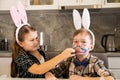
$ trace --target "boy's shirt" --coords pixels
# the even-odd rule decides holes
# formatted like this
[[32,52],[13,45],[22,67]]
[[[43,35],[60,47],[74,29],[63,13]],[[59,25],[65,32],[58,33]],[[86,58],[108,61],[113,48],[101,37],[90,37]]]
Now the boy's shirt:
[[105,72],[104,76],[111,76],[112,74],[106,67],[105,69],[104,63],[103,61],[94,56],[90,54],[88,54],[88,56],[81,62],[78,60],[76,56],[72,57],[71,57],[57,65],[54,69],[51,70],[52,73],[58,78],[58,77],[69,78],[70,75],[76,74],[82,76],[83,76],[86,77],[84,76],[91,77],[97,77],[101,76],[100,73],[101,70],[104,70],[104,74]]

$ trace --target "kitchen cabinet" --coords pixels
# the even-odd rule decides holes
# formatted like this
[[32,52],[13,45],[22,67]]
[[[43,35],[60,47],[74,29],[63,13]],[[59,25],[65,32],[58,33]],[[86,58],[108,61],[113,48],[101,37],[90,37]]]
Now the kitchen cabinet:
[[26,6],[27,4],[27,10],[53,10],[58,9],[58,0],[26,0],[27,2]]
[[115,77],[115,78],[120,79],[120,61],[119,63],[120,59],[120,55],[119,57],[109,57],[108,55],[108,62],[109,68],[113,73]]
[[80,0],[80,5],[101,5],[102,4],[102,0]]
[[59,6],[94,6],[101,7],[102,3],[102,0],[59,0]]
[[14,5],[15,7],[17,5],[18,1],[21,1],[25,7],[27,11],[28,10],[48,10],[52,9],[50,10],[57,9],[58,9],[58,0],[0,0],[0,10],[10,10],[10,7]]
[[[11,5],[12,6],[16,6],[16,4],[17,4],[19,0],[0,0],[0,10],[10,10]],[[24,6],[26,4],[25,1],[26,0],[21,0],[21,1],[23,4]]]
[[102,7],[103,8],[120,8],[120,0],[104,0]]
[[59,0],[59,6],[78,6],[80,1],[81,0]]
[[10,72],[11,68],[10,70],[11,66],[10,67],[12,59],[11,57],[0,57],[0,76],[3,75],[7,75],[5,76],[10,77]]

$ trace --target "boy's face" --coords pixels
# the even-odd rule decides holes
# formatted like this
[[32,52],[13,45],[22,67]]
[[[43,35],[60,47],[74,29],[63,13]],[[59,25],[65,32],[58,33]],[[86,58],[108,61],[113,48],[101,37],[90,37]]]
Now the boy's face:
[[91,42],[92,42],[90,37],[89,34],[85,33],[81,33],[77,35],[73,38],[73,45],[72,45],[75,50],[75,53],[81,55],[83,55],[88,53],[90,53],[88,52],[92,50],[94,46]]

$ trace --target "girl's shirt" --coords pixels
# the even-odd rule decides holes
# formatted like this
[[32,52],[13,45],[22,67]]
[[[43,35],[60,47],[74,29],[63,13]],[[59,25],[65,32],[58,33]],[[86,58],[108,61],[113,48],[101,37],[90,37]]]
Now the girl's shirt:
[[16,59],[15,61],[17,65],[18,75],[19,78],[44,78],[44,73],[43,75],[35,74],[28,72],[28,70],[34,63],[39,64],[41,64],[41,62],[43,63],[45,58],[45,53],[43,51],[39,50],[38,50],[43,57],[42,60],[43,61],[39,61],[37,58],[30,54],[30,52],[27,52],[22,49],[20,49],[19,54],[19,55]]

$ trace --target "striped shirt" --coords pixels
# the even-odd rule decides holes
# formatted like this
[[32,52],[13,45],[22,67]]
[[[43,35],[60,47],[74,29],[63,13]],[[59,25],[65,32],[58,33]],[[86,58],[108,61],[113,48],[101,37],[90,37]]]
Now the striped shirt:
[[110,76],[113,74],[104,66],[104,62],[98,58],[90,54],[88,54],[88,56],[81,62],[78,60],[76,56],[68,58],[69,59],[65,60],[59,64],[58,65],[57,64],[55,68],[50,71],[57,77],[69,78],[69,76],[75,74],[85,77],[97,77],[101,76],[100,71],[103,70],[105,74],[104,75],[104,76],[108,76],[106,75]]

